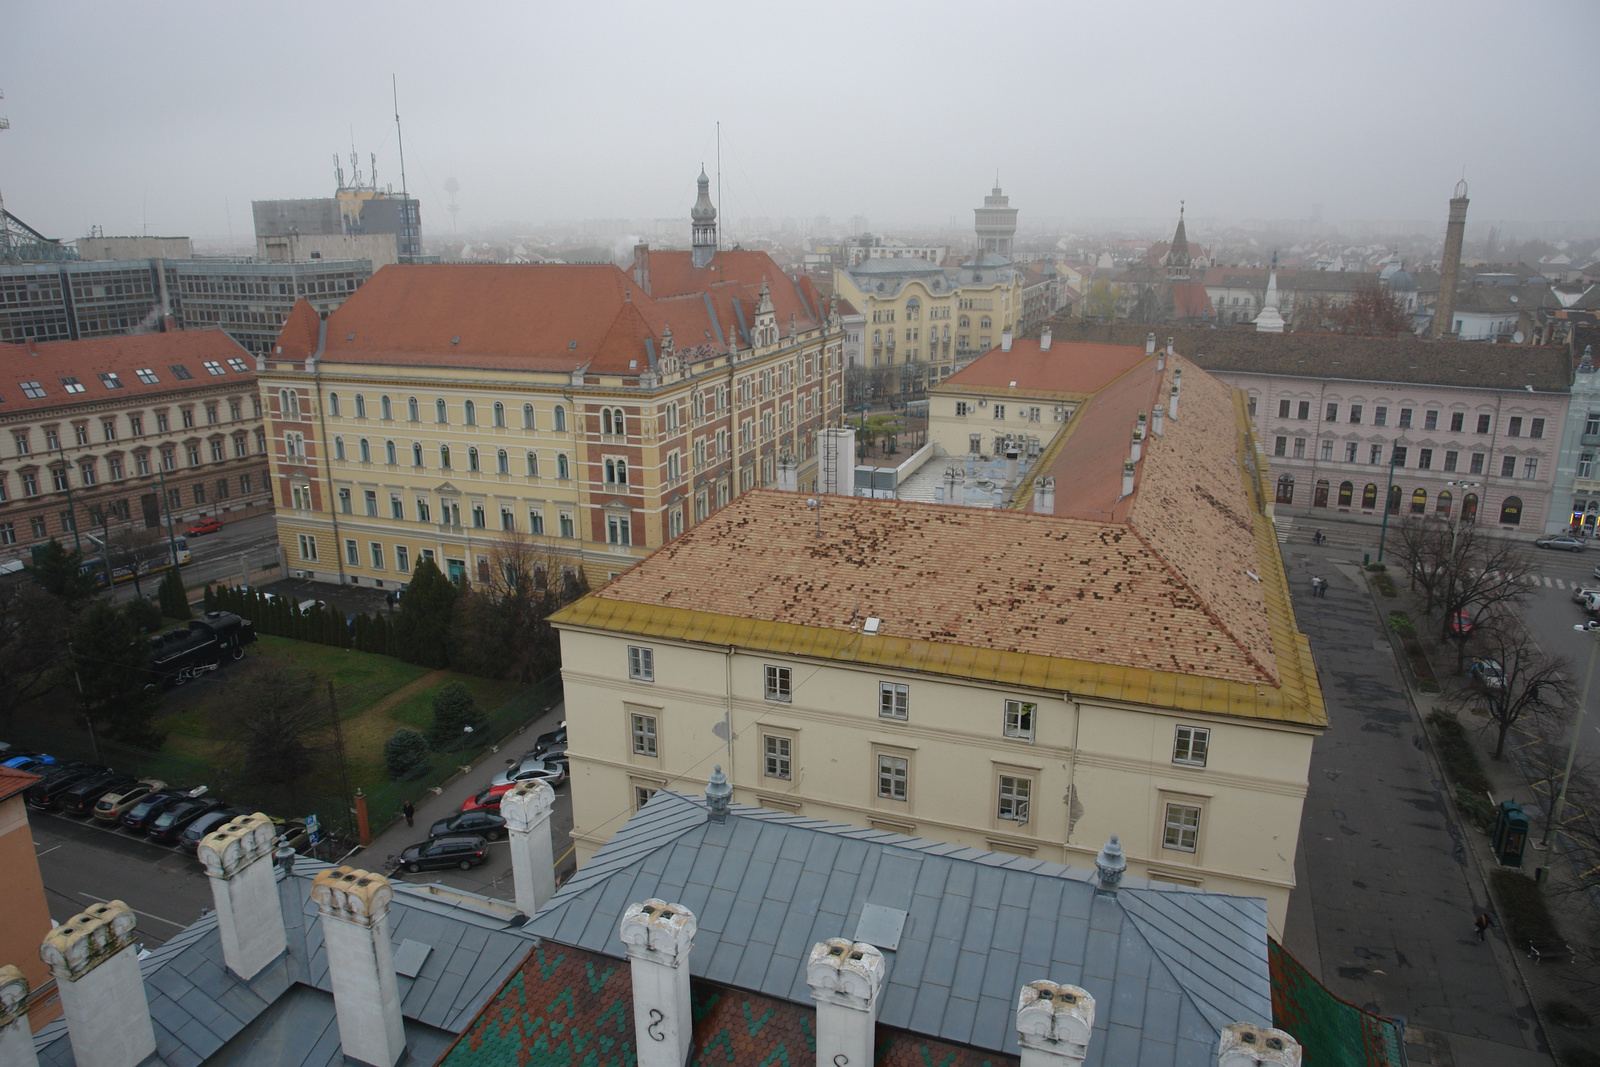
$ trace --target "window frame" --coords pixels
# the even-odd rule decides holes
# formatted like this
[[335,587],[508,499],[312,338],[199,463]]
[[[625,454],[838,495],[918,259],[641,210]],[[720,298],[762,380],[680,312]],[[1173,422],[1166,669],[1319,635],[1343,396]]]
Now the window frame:
[[792,703],[793,690],[792,667],[779,664],[763,664],[764,699],[775,702]]
[[[1018,698],[1006,698],[1004,703],[1002,736],[1008,739],[1023,740],[1032,743],[1036,738],[1038,706],[1037,701],[1029,701]],[[1013,713],[1016,718],[1013,726]]]
[[628,674],[631,681],[654,682],[654,674],[653,648],[648,646],[627,645]]
[[875,753],[875,799],[901,804],[909,804],[910,791],[909,786],[910,759],[908,755],[896,755],[892,753],[879,751]]
[[762,741],[763,777],[784,781],[793,781],[793,761],[794,739],[792,735],[781,733],[762,733]]
[[1181,724],[1175,727],[1171,762],[1181,766],[1204,768],[1208,761],[1211,728],[1200,727]]
[[879,680],[879,693],[878,714],[880,719],[903,722],[909,719],[909,684]]
[[652,759],[659,758],[660,750],[659,741],[660,737],[658,716],[640,711],[629,710],[629,721],[630,748],[632,755]]
[[[1200,832],[1204,817],[1204,807],[1200,804],[1174,799],[1163,800],[1163,815],[1161,845],[1162,849],[1198,855],[1200,848]],[[1186,813],[1192,813],[1192,824],[1187,820]],[[1184,843],[1185,834],[1189,837],[1188,844]],[[1173,819],[1175,811],[1179,818]]]

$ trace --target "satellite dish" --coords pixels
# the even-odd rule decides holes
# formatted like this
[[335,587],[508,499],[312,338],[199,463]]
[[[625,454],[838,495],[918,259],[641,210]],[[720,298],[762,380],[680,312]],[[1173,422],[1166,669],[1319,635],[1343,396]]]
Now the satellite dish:
[[1525,334],[1519,330],[1514,333],[1512,339],[1514,343],[1521,344],[1525,341]]

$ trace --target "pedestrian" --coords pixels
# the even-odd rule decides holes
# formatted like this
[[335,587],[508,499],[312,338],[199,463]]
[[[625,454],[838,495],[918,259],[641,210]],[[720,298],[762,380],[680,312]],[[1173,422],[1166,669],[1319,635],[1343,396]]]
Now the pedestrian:
[[402,813],[404,816],[408,827],[414,826],[415,808],[410,800],[406,800],[403,804],[402,809]]
[[1493,925],[1493,921],[1490,915],[1485,911],[1478,915],[1474,925],[1476,930],[1478,942],[1486,942],[1486,931],[1489,926]]

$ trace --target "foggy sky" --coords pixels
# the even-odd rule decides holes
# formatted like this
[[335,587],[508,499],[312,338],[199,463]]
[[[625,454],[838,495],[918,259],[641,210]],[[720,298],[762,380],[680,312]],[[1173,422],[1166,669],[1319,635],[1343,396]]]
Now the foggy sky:
[[12,124],[0,137],[0,188],[8,209],[52,237],[74,238],[96,223],[108,233],[251,237],[250,200],[332,195],[332,154],[377,153],[379,182],[400,184],[389,76],[398,73],[408,187],[423,200],[425,233],[447,230],[445,178],[460,181],[461,225],[686,215],[701,162],[715,168],[715,122],[722,120],[724,217],[868,216],[873,226],[969,224],[996,173],[1023,220],[1174,216],[1181,198],[1194,216],[1219,218],[1334,219],[1437,219],[1465,169],[1475,220],[1595,220],[1600,147],[1593,104],[1599,77],[1584,48],[1600,28],[1600,6],[1589,0],[1542,3],[1090,3],[482,4],[92,3],[9,5],[0,46],[0,111]]

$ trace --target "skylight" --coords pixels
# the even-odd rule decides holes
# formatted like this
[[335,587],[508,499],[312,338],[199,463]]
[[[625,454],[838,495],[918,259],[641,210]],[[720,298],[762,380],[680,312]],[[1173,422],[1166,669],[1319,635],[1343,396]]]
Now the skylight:
[[116,372],[101,372],[98,376],[107,389],[119,389],[124,386]]
[[135,372],[142,384],[158,384],[160,380],[152,368],[139,368]]
[[223,375],[227,372],[218,361],[203,361],[203,367],[212,375]]
[[38,399],[46,397],[46,392],[39,382],[35,381],[26,381],[20,383],[20,387],[28,398]]
[[61,383],[69,394],[74,393],[81,393],[85,391],[85,388],[76,376],[66,376],[59,379]]
[[248,368],[242,359],[235,357],[230,357],[227,361],[230,368],[236,372],[243,373],[247,372]]
[[192,379],[192,375],[184,365],[178,364],[168,365],[177,380],[188,380]]

